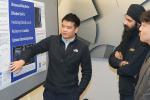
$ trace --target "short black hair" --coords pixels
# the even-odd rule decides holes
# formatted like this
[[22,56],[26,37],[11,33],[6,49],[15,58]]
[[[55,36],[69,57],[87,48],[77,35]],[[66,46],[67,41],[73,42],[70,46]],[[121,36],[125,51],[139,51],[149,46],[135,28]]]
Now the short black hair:
[[63,23],[64,20],[73,22],[75,26],[75,27],[79,27],[80,25],[80,20],[77,15],[73,14],[74,13],[70,13],[66,15],[65,15],[62,20]]
[[147,22],[150,23],[150,10],[149,10],[147,11],[146,11],[142,14],[140,19],[142,23],[143,22]]

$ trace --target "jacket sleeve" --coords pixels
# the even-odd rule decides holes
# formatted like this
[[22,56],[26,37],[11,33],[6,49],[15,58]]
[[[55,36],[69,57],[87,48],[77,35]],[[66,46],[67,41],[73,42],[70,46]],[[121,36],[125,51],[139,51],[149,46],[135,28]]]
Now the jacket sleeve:
[[109,58],[109,65],[114,68],[117,69],[120,67],[119,65],[122,60],[115,57],[115,52],[118,51],[123,52],[121,50],[121,46],[120,45],[116,47],[116,48],[112,53]]
[[117,70],[118,75],[129,76],[133,76],[137,75],[138,71],[139,72],[142,65],[147,54],[148,50],[148,49],[142,46],[140,46],[133,56],[132,59],[128,60],[129,64],[126,65],[121,67]]
[[84,49],[81,59],[81,66],[82,70],[81,68],[82,76],[81,81],[80,81],[78,89],[79,94],[83,94],[82,93],[86,88],[89,83],[89,82],[91,79],[92,74],[92,70],[91,59],[89,49],[87,45]]
[[29,58],[31,58],[40,53],[41,53],[45,52],[49,50],[49,44],[50,46],[49,41],[50,43],[49,39],[50,41],[50,37],[47,38],[42,40],[38,43],[36,43],[32,46],[25,49],[22,53],[22,55],[20,59],[24,60],[26,63],[31,59]]
[[[143,100],[150,100],[150,71],[149,74],[147,77],[147,83],[146,81],[147,86],[145,87],[147,87],[145,92],[143,96]],[[150,67],[150,66],[149,65],[149,67]],[[147,70],[147,72],[148,72],[148,71]]]

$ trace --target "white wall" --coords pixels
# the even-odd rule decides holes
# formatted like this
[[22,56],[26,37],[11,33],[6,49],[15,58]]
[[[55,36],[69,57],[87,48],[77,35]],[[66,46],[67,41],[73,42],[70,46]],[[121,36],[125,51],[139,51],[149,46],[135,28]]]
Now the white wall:
[[[121,37],[123,29],[123,23],[124,15],[125,15],[128,8],[130,4],[134,3],[139,4],[140,4],[144,1],[146,0],[93,0],[94,3],[96,8],[97,8],[97,12],[98,10],[101,14],[101,17],[96,19],[96,23],[98,24],[98,33],[96,34],[99,34],[97,38],[97,42],[95,42],[97,43],[90,45],[94,47],[96,45],[104,44],[108,44],[112,45],[117,46],[121,39]],[[150,0],[144,5],[143,5],[146,9],[150,9]]]
[[[46,21],[46,28],[47,36],[51,35],[55,35],[58,34],[58,18],[57,14],[58,16],[57,7],[57,0],[52,1],[54,0],[33,0],[36,1],[44,2],[45,6],[45,13],[46,19],[45,17]],[[51,20],[52,19],[54,20]]]
[[[88,42],[90,42],[90,50],[94,48],[104,44],[116,46],[120,43],[123,29],[123,25],[124,15],[125,15],[127,10],[131,3],[132,4],[140,4],[147,0],[68,0],[59,0],[58,10],[59,14],[59,25],[61,22],[61,20],[64,15],[71,12],[77,14],[81,20],[81,25],[78,34],[79,36]],[[146,9],[150,9],[150,0],[148,2],[143,5]],[[94,49],[98,51],[98,53],[105,53],[105,49],[103,52],[103,48],[97,48],[99,49]],[[95,57],[95,53],[91,53],[91,57]]]
[[92,73],[93,73],[92,75],[92,79],[88,87],[82,96],[81,95],[81,100],[85,99],[83,98],[88,98],[88,100],[119,100],[118,87],[118,76],[116,74],[115,70],[112,70],[109,65],[107,59],[100,58],[98,59],[92,59],[92,70],[93,68]]

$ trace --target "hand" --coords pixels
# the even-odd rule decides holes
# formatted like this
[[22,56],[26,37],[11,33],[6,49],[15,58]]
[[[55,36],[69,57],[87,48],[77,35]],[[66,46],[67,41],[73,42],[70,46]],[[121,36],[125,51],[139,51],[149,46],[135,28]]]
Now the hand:
[[121,60],[123,60],[123,56],[121,52],[117,51],[115,53],[115,57]]
[[13,72],[20,71],[25,63],[25,61],[23,60],[17,60],[19,61],[15,61],[11,63],[10,67],[10,71]]
[[124,65],[130,64],[126,61],[121,61],[120,66],[121,67],[126,66]]

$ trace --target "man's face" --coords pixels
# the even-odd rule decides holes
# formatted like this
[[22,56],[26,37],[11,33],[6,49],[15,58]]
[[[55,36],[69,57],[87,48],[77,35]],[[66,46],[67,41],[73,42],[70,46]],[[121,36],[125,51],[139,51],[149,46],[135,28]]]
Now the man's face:
[[127,31],[133,28],[133,26],[134,28],[136,24],[135,20],[133,20],[130,16],[126,15],[125,14],[125,18],[123,23],[124,25],[125,30]]
[[61,34],[63,38],[68,39],[72,38],[76,35],[74,34],[78,32],[78,27],[75,27],[74,23],[70,21],[63,20],[61,28]]
[[123,32],[122,39],[127,41],[130,40],[131,37],[136,35],[135,31],[137,30],[137,25],[135,21],[136,20],[133,20],[130,16],[126,15],[125,18],[124,22],[123,25],[124,23],[124,28]]
[[141,41],[149,44],[150,46],[150,22],[142,22],[142,23],[139,29],[140,31],[140,39]]

